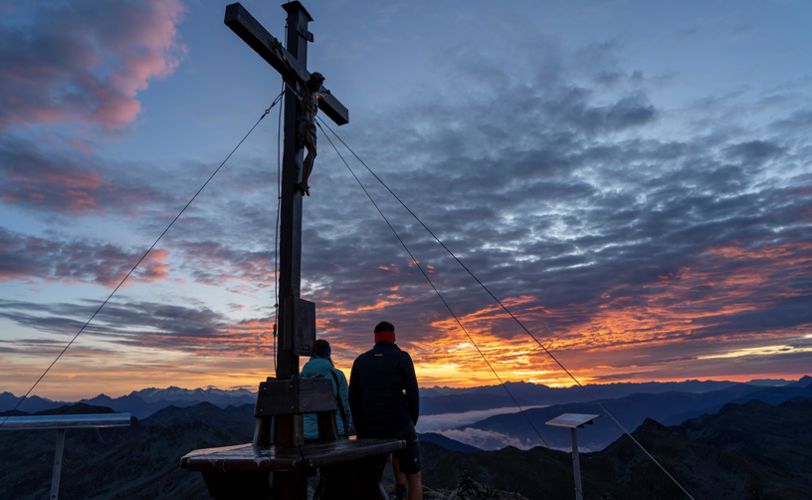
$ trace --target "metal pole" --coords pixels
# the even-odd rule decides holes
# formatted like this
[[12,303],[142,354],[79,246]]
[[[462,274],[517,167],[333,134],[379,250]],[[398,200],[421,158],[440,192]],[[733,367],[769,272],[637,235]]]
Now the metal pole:
[[572,455],[575,489],[575,496],[576,500],[583,500],[583,493],[582,489],[580,468],[578,447],[577,443],[576,428],[571,428],[572,451]]
[[57,429],[57,437],[53,465],[52,478],[51,485],[50,500],[58,500],[61,471],[66,429]]

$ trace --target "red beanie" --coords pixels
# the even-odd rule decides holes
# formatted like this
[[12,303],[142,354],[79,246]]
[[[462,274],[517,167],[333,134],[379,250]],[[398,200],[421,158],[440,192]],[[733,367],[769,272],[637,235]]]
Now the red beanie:
[[375,343],[382,342],[386,342],[395,343],[395,332],[393,331],[390,332],[386,331],[383,331],[374,333],[374,337]]
[[374,332],[375,343],[382,342],[386,342],[395,343],[395,330],[393,325],[388,322],[384,321],[381,322],[375,327]]

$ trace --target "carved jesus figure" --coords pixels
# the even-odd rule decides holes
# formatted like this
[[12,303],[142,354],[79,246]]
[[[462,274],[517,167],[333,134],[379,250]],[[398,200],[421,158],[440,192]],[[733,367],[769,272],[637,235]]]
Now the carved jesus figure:
[[305,147],[307,152],[303,162],[303,171],[301,183],[297,184],[297,188],[304,194],[310,196],[308,180],[313,168],[314,162],[317,155],[316,140],[316,114],[318,110],[318,101],[321,96],[319,92],[325,79],[319,72],[313,72],[307,81],[300,85],[299,123],[297,129],[297,141],[298,147]]
[[296,184],[296,189],[306,195],[310,195],[308,181],[317,155],[316,138],[316,116],[318,109],[318,103],[321,96],[320,90],[325,80],[324,76],[318,72],[311,73],[308,79],[304,80],[288,61],[286,54],[278,40],[272,39],[272,45],[278,52],[278,56],[285,64],[287,71],[283,75],[286,81],[294,81],[298,83],[299,107],[296,143],[298,148],[306,148],[306,154],[302,166],[302,181]]

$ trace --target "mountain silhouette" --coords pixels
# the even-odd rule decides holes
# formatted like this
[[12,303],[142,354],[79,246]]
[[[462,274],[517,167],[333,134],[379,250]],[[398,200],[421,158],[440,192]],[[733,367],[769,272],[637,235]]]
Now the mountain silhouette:
[[[812,416],[812,398],[795,398],[777,405],[754,401],[743,404],[727,404],[716,413],[704,415],[669,428],[651,419],[645,419],[633,433],[696,498],[734,498],[744,500],[803,499],[812,491],[812,436],[807,429]],[[251,405],[220,408],[207,402],[192,406],[167,408],[128,427],[96,430],[71,430],[67,432],[60,496],[65,499],[84,498],[206,498],[207,494],[200,475],[180,469],[179,457],[193,449],[249,442],[254,428]],[[511,498],[550,499],[569,498],[572,494],[572,474],[570,454],[537,446],[527,451],[509,447],[496,451],[455,451],[423,439],[424,482],[436,495],[464,491],[498,492],[498,498]],[[684,495],[625,435],[599,452],[581,454],[585,498],[618,499],[684,499]],[[0,498],[30,499],[48,497],[55,432],[0,432],[0,467],[13,473],[0,476]]]
[[[773,404],[777,404],[795,397],[812,397],[812,382],[806,386],[798,385],[805,380],[801,379],[799,383],[781,387],[766,387],[739,384],[720,390],[702,393],[666,392],[655,394],[644,393],[600,401],[627,429],[635,429],[648,417],[667,425],[677,424],[706,413],[714,413],[730,402],[744,403],[754,399]],[[570,445],[569,430],[546,427],[545,422],[563,413],[582,413],[603,415],[591,425],[579,430],[579,444],[582,448],[594,451],[601,449],[621,436],[622,432],[604,413],[604,409],[594,403],[581,402],[525,410],[525,415],[515,413],[498,415],[464,426],[459,430],[477,429],[501,434],[506,442],[513,440],[532,445],[541,444],[534,430],[527,422],[528,417],[551,446],[567,450]]]

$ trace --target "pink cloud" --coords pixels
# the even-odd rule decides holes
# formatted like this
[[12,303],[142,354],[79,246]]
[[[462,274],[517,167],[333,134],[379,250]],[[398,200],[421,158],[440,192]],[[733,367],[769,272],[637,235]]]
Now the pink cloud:
[[180,43],[177,28],[184,14],[183,5],[177,0],[124,1],[101,6],[96,2],[85,0],[53,7],[40,5],[32,8],[36,11],[28,17],[37,20],[34,24],[9,23],[0,29],[0,56],[4,62],[0,72],[0,87],[2,103],[0,107],[0,129],[16,125],[66,122],[95,124],[107,130],[120,129],[135,119],[141,108],[137,95],[148,87],[152,80],[165,77],[174,71],[185,52],[185,47]]
[[0,140],[0,177],[6,182],[0,183],[0,200],[13,204],[39,209],[51,210],[68,214],[105,213],[112,208],[129,212],[133,207],[142,206],[148,202],[160,202],[164,196],[144,185],[139,180],[129,177],[124,169],[105,168],[99,158],[87,155],[67,155],[57,152],[46,154],[35,147],[31,142]]

